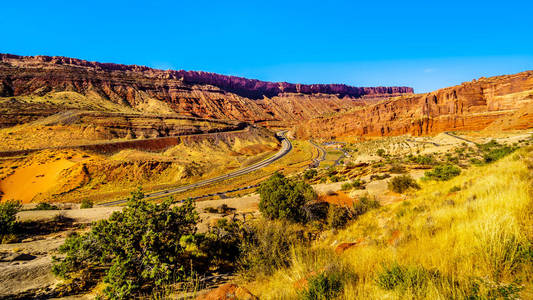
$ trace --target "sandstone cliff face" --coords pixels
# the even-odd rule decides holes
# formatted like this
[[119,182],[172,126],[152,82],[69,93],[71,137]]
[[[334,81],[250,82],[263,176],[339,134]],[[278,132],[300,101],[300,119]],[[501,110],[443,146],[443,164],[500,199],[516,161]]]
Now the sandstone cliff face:
[[441,89],[427,94],[406,95],[394,98],[330,117],[312,119],[296,127],[298,137],[327,137],[349,135],[370,135],[374,136],[408,134],[417,135],[423,135],[434,134],[445,131],[462,130],[480,130],[490,126],[494,129],[523,129],[533,127],[533,71],[527,71],[518,74],[483,78],[452,87]]
[[[355,87],[339,84],[319,84],[307,85],[269,82],[203,72],[185,71],[164,71],[144,67],[92,62],[64,57],[48,57],[44,56],[26,57],[0,53],[0,97],[31,95],[43,96],[51,92],[70,91],[85,95],[96,95],[107,101],[142,112],[161,112],[162,105],[172,112],[197,117],[261,122],[267,120],[290,121],[313,118],[326,113],[344,111],[359,105],[365,105],[371,99],[414,92],[410,87]],[[157,110],[150,104],[158,101]]]

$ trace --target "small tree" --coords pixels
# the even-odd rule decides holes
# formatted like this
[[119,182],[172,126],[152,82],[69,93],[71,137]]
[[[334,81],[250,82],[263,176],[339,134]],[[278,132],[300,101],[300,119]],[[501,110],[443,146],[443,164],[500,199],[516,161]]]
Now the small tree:
[[80,206],[80,209],[83,209],[92,208],[94,204],[93,203],[91,200],[87,199],[83,199]]
[[420,187],[412,177],[408,175],[401,175],[403,176],[394,177],[389,183],[389,188],[393,191],[398,193],[402,193],[406,191],[407,189],[412,188],[419,189]]
[[440,181],[446,181],[461,174],[461,169],[453,165],[441,165],[436,167],[433,170],[425,172],[425,177],[429,179],[432,179]]
[[16,215],[20,210],[22,206],[20,202],[16,201],[8,201],[0,204],[0,241],[2,240],[1,237],[4,235],[12,233],[16,220]]
[[277,172],[267,180],[262,183],[258,189],[260,196],[259,208],[262,214],[269,219],[285,219],[298,222],[305,221],[305,214],[302,208],[305,203],[318,197],[312,187],[304,182],[292,180]]
[[381,148],[377,150],[376,153],[378,156],[384,157],[386,153],[384,149]]
[[107,285],[104,291],[109,298],[116,299],[130,298],[140,291],[150,292],[155,289],[172,282],[186,280],[193,268],[193,256],[180,241],[185,238],[193,236],[195,232],[198,219],[192,200],[185,201],[181,206],[170,207],[172,200],[168,199],[160,204],[154,204],[144,200],[144,194],[140,190],[133,193],[126,207],[120,212],[116,212],[107,220],[101,220],[87,233],[80,235],[76,234],[68,238],[58,250],[66,256],[61,259],[55,259],[53,269],[54,273],[66,278],[75,278],[77,274],[86,274],[97,277],[95,281],[103,280]]

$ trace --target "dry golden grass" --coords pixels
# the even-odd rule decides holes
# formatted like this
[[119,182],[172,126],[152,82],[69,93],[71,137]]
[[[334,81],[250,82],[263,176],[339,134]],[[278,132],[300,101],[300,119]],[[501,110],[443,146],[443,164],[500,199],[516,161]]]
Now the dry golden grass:
[[[278,270],[274,275],[249,284],[250,290],[263,299],[298,299],[297,282],[315,272],[326,269],[333,264],[341,265],[343,270],[353,273],[357,278],[345,284],[342,299],[464,299],[474,295],[482,299],[517,295],[524,299],[531,299],[533,295],[533,268],[531,258],[533,234],[533,147],[521,150],[491,165],[471,168],[459,176],[447,182],[433,182],[423,183],[422,189],[406,201],[385,206],[362,216],[344,230],[331,234],[305,251],[295,251],[291,268]],[[386,289],[376,281],[380,277],[393,281],[383,269],[393,270],[395,265],[416,275],[392,284],[390,289]],[[351,248],[338,256],[332,251],[338,243],[362,241],[359,246]],[[451,187],[462,187],[459,192],[450,192]]]

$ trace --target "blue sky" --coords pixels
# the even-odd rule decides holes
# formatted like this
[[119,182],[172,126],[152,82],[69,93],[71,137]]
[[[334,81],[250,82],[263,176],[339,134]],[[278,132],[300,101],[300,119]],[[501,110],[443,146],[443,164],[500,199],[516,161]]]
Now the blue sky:
[[267,80],[306,83],[344,83],[358,86],[405,85],[414,87],[416,92],[424,92],[456,84],[479,77],[513,73],[533,69],[533,1],[429,1],[276,1],[156,1],[108,1],[7,1],[0,6],[2,35],[0,39],[0,52],[24,55],[59,55],[97,61],[144,65],[166,69],[200,70]]

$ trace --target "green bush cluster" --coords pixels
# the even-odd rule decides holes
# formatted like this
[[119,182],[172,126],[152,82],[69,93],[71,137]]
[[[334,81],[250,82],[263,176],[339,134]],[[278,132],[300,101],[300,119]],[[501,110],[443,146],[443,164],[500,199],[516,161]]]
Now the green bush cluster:
[[304,178],[304,179],[308,180],[312,179],[317,176],[318,173],[316,169],[309,169],[305,171],[303,176]]
[[376,180],[381,180],[386,179],[391,177],[391,175],[386,173],[381,175],[378,174],[374,174],[370,176],[370,179],[371,181]]
[[61,209],[57,206],[49,203],[43,202],[41,202],[34,208],[31,210],[58,210]]
[[386,155],[386,151],[383,149],[381,148],[377,150],[376,153],[378,156],[383,157]]
[[353,188],[358,189],[365,189],[365,182],[364,180],[356,179],[349,183],[350,182],[344,183],[341,187],[341,189],[345,191]]
[[393,178],[389,183],[389,189],[393,191],[398,193],[402,193],[409,189],[409,188],[420,189],[420,187],[414,179],[409,175],[401,175],[403,176],[398,176]]
[[449,165],[442,165],[436,166],[433,170],[429,171],[426,171],[425,174],[426,179],[431,179],[441,181],[446,181],[461,174],[461,169],[456,166],[447,164]]
[[305,222],[305,214],[303,207],[307,202],[316,199],[317,195],[313,188],[305,182],[290,179],[277,172],[259,186],[258,190],[260,197],[259,209],[264,216],[269,219],[284,219],[297,222]]
[[518,148],[514,147],[504,146],[505,147],[495,148],[497,149],[492,149],[483,155],[483,159],[484,163],[491,163],[496,161],[508,155],[516,150]]
[[433,165],[438,163],[434,156],[429,154],[427,155],[416,155],[409,154],[408,159],[410,161],[418,164],[427,165]]
[[402,266],[397,263],[390,264],[392,265],[383,266],[381,272],[377,275],[376,282],[378,286],[386,290],[394,290],[407,291],[405,290],[417,291],[422,294],[427,287],[428,281],[432,278],[436,278],[438,274],[428,271],[423,268],[415,266]]
[[306,300],[322,300],[333,299],[340,295],[343,289],[343,284],[341,276],[337,273],[333,272],[328,273],[324,272],[313,277],[309,280],[308,287],[301,294],[301,299]]

